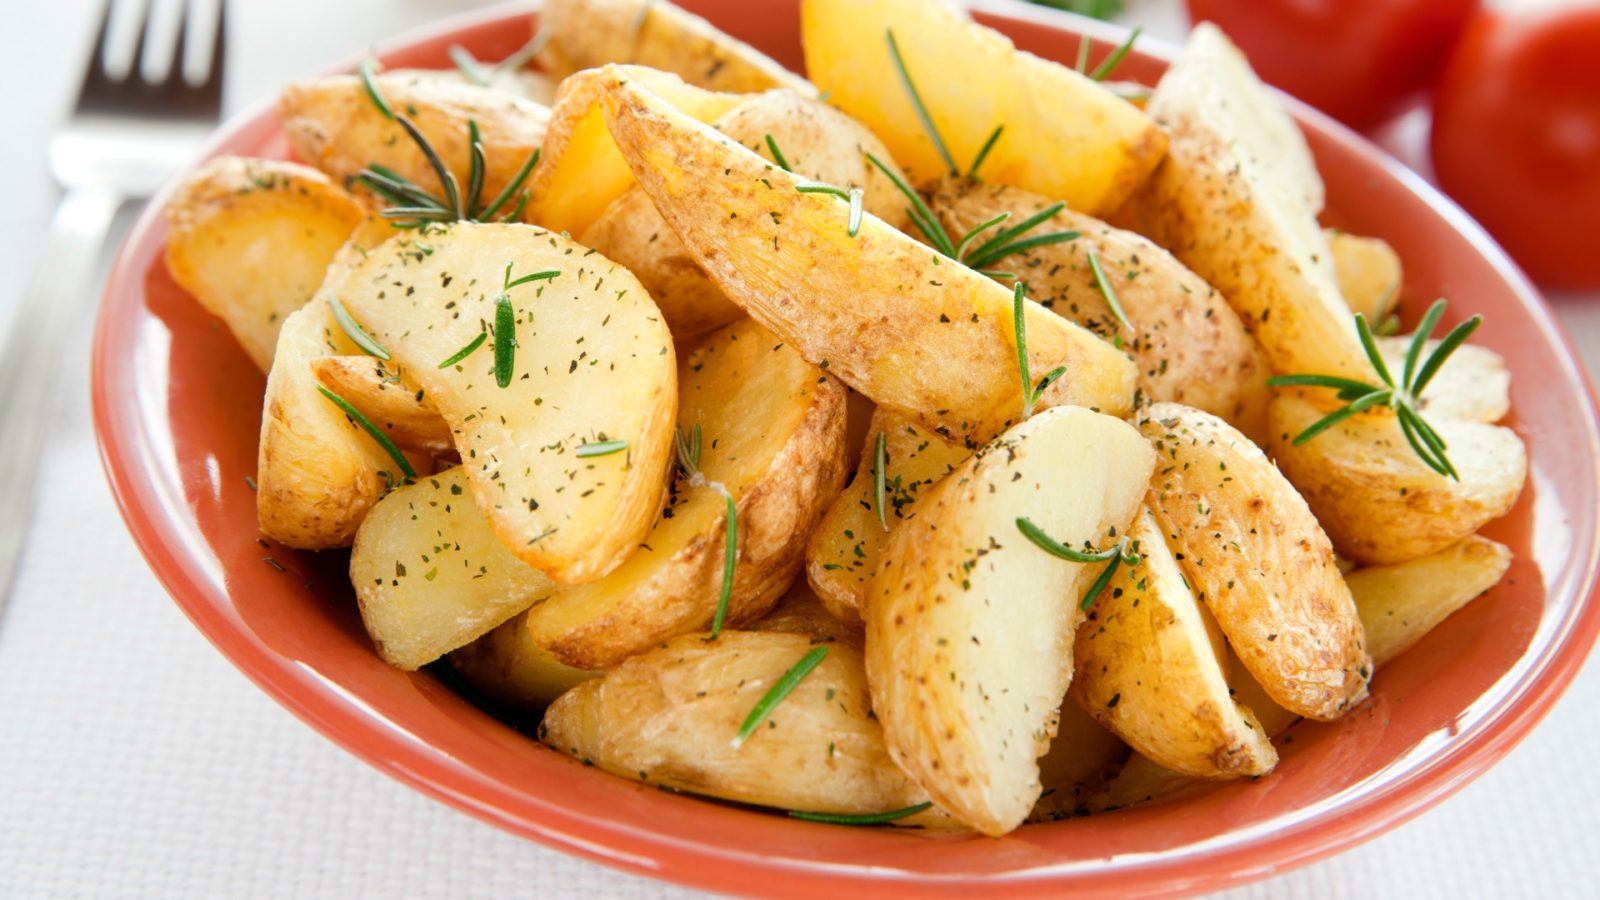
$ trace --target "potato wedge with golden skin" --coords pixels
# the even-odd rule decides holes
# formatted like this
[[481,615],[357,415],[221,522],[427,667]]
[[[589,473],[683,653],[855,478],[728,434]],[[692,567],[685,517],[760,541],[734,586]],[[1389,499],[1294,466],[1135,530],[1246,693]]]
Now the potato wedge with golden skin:
[[164,259],[170,275],[208,311],[222,319],[241,346],[263,372],[271,368],[278,333],[289,314],[305,306],[322,281],[330,263],[361,222],[365,211],[341,187],[317,170],[288,161],[218,157],[193,172],[176,188],[164,211],[170,228]]
[[1107,544],[1126,531],[1147,489],[1155,454],[1127,422],[1076,407],[1057,407],[1039,413],[1001,436],[951,473],[920,501],[917,515],[892,531],[867,604],[867,672],[892,756],[955,819],[988,835],[1007,834],[1028,816],[1041,792],[1037,758],[1045,753],[1057,725],[1057,711],[1072,674],[1072,637],[1080,619],[1079,600],[1102,567],[1063,561],[1036,546],[1018,530],[1017,518],[1026,517],[1058,541],[1073,547]]
[[[258,523],[263,534],[289,547],[312,550],[348,546],[366,513],[392,485],[404,481],[404,474],[383,448],[320,392],[311,364],[323,356],[357,354],[361,352],[337,325],[323,291],[286,319],[275,348],[274,363],[267,377],[258,449],[257,486]],[[343,267],[336,262],[328,277],[336,281]]]
[[1403,279],[1401,259],[1391,246],[1381,238],[1359,236],[1336,230],[1325,230],[1341,293],[1352,312],[1363,314],[1375,328],[1393,312],[1398,302]]
[[1087,800],[1101,789],[1129,758],[1130,748],[1119,738],[1101,725],[1078,704],[1069,699],[1060,706],[1060,721],[1049,750],[1039,759],[1041,794],[1027,821],[1033,823],[1056,821],[1083,814]]
[[1375,661],[1380,667],[1405,652],[1449,616],[1499,583],[1509,568],[1512,556],[1508,547],[1475,534],[1436,553],[1403,563],[1360,569],[1346,577],[1367,630],[1368,641]]
[[1332,546],[1302,497],[1259,448],[1216,416],[1176,404],[1155,404],[1141,414],[1138,425],[1160,456],[1151,485],[1151,506],[1195,594],[1209,609],[1244,665],[1280,705],[1307,717],[1330,721],[1365,698],[1371,666],[1355,605],[1335,564]]
[[828,653],[740,747],[732,744],[744,720],[777,680],[818,644],[799,634],[726,631],[716,641],[699,634],[684,635],[625,661],[601,678],[578,685],[551,705],[540,727],[540,739],[550,746],[623,777],[684,791],[779,809],[859,815],[893,811],[927,801],[927,795],[893,763],[885,747],[882,727],[875,718],[859,651],[840,643],[825,643]]
[[604,673],[568,667],[530,639],[524,623],[525,613],[517,615],[470,643],[448,654],[449,663],[460,677],[491,701],[516,712],[528,714],[541,712],[563,694],[578,684]]
[[[1468,343],[1457,347],[1428,383],[1420,399],[1419,410],[1430,423],[1437,418],[1494,424],[1509,414],[1511,376],[1502,357],[1488,347]],[[1412,341],[1412,335],[1377,338],[1380,354],[1392,373],[1404,371],[1404,360]],[[1427,359],[1439,345],[1439,340],[1429,340],[1422,354],[1422,359]]]
[[[462,223],[428,228],[428,254],[397,238],[370,252],[331,284],[350,312],[436,406],[450,427],[477,501],[497,535],[521,558],[565,585],[597,580],[623,563],[648,532],[657,516],[671,454],[677,395],[673,342],[652,300],[627,271],[580,245],[531,225]],[[497,384],[497,358],[503,355],[496,324],[506,303],[516,331],[504,387]],[[580,457],[584,444],[625,440],[624,451]],[[454,367],[438,367],[488,330],[492,336]],[[552,271],[555,276],[505,289],[506,281]]]
[[641,85],[700,122],[711,122],[750,99],[744,95],[709,91],[689,85],[671,74],[637,66],[609,66],[576,73],[562,81],[541,150],[541,161],[528,180],[531,199],[525,218],[552,230],[582,236],[617,198],[635,184],[635,177],[613,141],[600,106],[600,94],[617,79]]
[[[1018,50],[1003,34],[975,23],[949,4],[914,0],[805,0],[800,11],[807,70],[819,89],[831,92],[830,101],[884,138],[899,161],[919,182],[968,171],[997,125],[1005,130],[989,151],[979,173],[985,181],[1012,184],[1063,200],[1087,214],[1105,214],[1119,207],[1161,162],[1167,138],[1146,115],[1082,73]],[[909,74],[960,172],[953,172],[935,148],[907,93],[885,37],[891,29]]]
[[[482,200],[493,199],[514,179],[543,140],[551,113],[544,106],[501,91],[464,83],[454,83],[426,75],[392,73],[375,76],[376,87],[396,115],[407,116],[424,136],[465,191],[470,163],[469,120],[477,123],[485,158]],[[357,75],[338,75],[288,85],[279,97],[278,115],[294,154],[336,179],[347,183],[372,163],[386,166],[439,197],[445,196],[437,176],[423,153],[395,120],[388,118],[372,101]],[[355,195],[374,206],[394,205],[358,187]],[[502,216],[514,210],[514,199],[498,211]]]
[[1069,693],[1085,710],[1139,752],[1171,769],[1202,777],[1238,777],[1265,774],[1277,763],[1277,753],[1251,710],[1235,701],[1199,605],[1153,514],[1145,508],[1128,532],[1143,559],[1139,565],[1120,568],[1077,632],[1074,656],[1076,670]]
[[793,633],[824,640],[842,642],[861,650],[864,635],[859,624],[853,627],[832,614],[806,582],[800,578],[778,601],[769,612],[747,628],[752,631]]
[[[973,453],[961,444],[950,442],[909,418],[881,408],[874,413],[853,481],[834,501],[811,534],[807,550],[807,578],[828,610],[842,621],[859,628],[863,626],[862,611],[891,529],[914,516],[919,501],[935,484]],[[875,454],[878,434],[884,435],[886,464],[884,468],[885,502],[884,523],[879,520],[876,507]]]
[[[1028,284],[1030,296],[1048,309],[1099,334],[1119,337],[1136,362],[1140,392],[1149,401],[1177,401],[1219,415],[1248,433],[1263,434],[1269,392],[1264,383],[1270,372],[1259,346],[1223,297],[1168,253],[1141,236],[1071,210],[1063,210],[1029,234],[1077,231],[1077,240],[1034,247],[989,266],[1018,274]],[[929,205],[950,234],[957,237],[1005,212],[1014,224],[1054,204],[1053,200],[1015,187],[947,178],[937,186]],[[1093,250],[1132,329],[1124,328],[1103,296],[1087,257]],[[985,234],[994,235],[1005,223]]]
[[1195,28],[1183,53],[1162,78],[1148,109],[1172,137],[1167,160],[1145,186],[1136,205],[1140,229],[1229,299],[1279,374],[1325,374],[1370,381],[1375,377],[1357,339],[1350,310],[1341,295],[1329,244],[1315,217],[1322,206],[1322,186],[1302,135],[1225,36],[1208,22]]
[[[770,135],[795,174],[843,188],[861,187],[864,192],[864,208],[900,229],[906,226],[905,199],[888,177],[866,160],[869,152],[893,168],[893,160],[877,137],[849,117],[822,102],[787,91],[774,91],[752,97],[713,123],[714,127],[766,158],[773,159],[765,138]],[[723,295],[659,213],[648,196],[636,184],[614,202],[578,239],[630,269],[651,293],[678,339],[688,338],[745,316],[744,310]]]
[[402,448],[427,453],[442,453],[453,449],[453,437],[449,427],[423,390],[412,387],[399,369],[375,357],[363,356],[327,356],[311,360],[311,369],[317,381],[349,402]]
[[549,577],[518,559],[494,534],[472,500],[465,468],[457,467],[393,490],[369,512],[357,533],[349,569],[365,626],[386,663],[412,671],[478,638],[558,587]]
[[665,513],[625,562],[603,579],[558,591],[530,612],[526,622],[532,638],[570,666],[605,669],[676,634],[709,630],[720,598],[726,551],[726,494],[735,499],[738,553],[728,612],[729,627],[740,627],[764,615],[800,572],[806,537],[844,483],[845,388],[748,318],[708,335],[685,353],[679,363],[678,427],[686,435],[701,428],[700,480],[679,475]]
[[633,64],[670,72],[690,84],[709,90],[750,94],[776,88],[788,88],[815,95],[814,86],[753,47],[721,31],[706,20],[664,0],[549,0],[540,11],[539,26],[550,39],[539,58],[540,64],[559,77],[612,63]]
[[[616,74],[603,99],[612,134],[659,211],[726,295],[803,355],[881,405],[913,416],[951,439],[980,444],[1023,416],[1010,292],[977,272],[942,258],[872,215],[864,213],[857,236],[848,234],[848,203],[829,195],[796,191],[803,182]],[[1061,366],[1066,373],[1043,394],[1042,405],[1075,404],[1122,416],[1130,410],[1135,372],[1128,358],[1091,333],[1029,302],[1025,314],[1029,360],[1035,379]],[[711,180],[699,176],[710,170],[723,174]]]
[[1271,448],[1279,466],[1303,496],[1342,555],[1368,565],[1400,563],[1443,550],[1507,512],[1514,505],[1526,480],[1527,454],[1521,439],[1510,428],[1434,416],[1430,422],[1449,448],[1448,457],[1462,478],[1458,482],[1427,467],[1405,439],[1395,416],[1387,410],[1351,417],[1297,447],[1292,439],[1325,414],[1319,405],[1297,392],[1282,392],[1271,403]]

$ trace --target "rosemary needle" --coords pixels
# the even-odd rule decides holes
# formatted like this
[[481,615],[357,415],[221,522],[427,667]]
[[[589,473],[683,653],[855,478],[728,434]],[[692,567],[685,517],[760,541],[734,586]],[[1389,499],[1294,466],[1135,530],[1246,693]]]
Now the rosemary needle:
[[1037,385],[1032,384],[1026,343],[1025,302],[1026,284],[1019,281],[1013,288],[1013,322],[1019,370],[1022,384],[1023,406],[1022,419],[1029,418],[1040,397],[1049,386],[1066,373],[1065,366],[1057,367],[1039,381]]
[[1095,250],[1090,249],[1087,254],[1089,263],[1098,287],[1111,311],[1122,327],[1130,332],[1134,330],[1122,308],[1116,293],[1110,284],[1108,280]]
[[978,170],[998,141],[1004,130],[1003,124],[996,127],[982,146],[968,170],[967,175],[969,179],[978,180]]
[[1143,560],[1136,552],[1131,552],[1126,538],[1120,539],[1116,545],[1105,550],[1087,551],[1074,550],[1053,539],[1027,517],[1019,517],[1014,521],[1020,532],[1038,547],[1053,556],[1070,562],[1081,563],[1109,562],[1089,588],[1080,604],[1080,608],[1086,610],[1094,603],[1109,583],[1120,564],[1137,565]]
[[393,460],[408,479],[415,478],[416,472],[404,455],[389,437],[351,403],[325,386],[318,384],[316,389],[337,406],[358,426],[369,434]]
[[808,821],[831,824],[859,826],[882,824],[913,816],[932,808],[932,801],[927,801],[922,803],[891,811],[880,813],[860,815],[789,811],[788,815],[793,818]]
[[873,469],[875,508],[878,520],[885,531],[889,530],[885,505],[885,487],[887,460],[886,436],[881,430],[876,436],[873,463]]
[[437,368],[444,369],[456,365],[468,357],[487,341],[488,331],[481,331],[475,338],[450,357],[440,363]]
[[725,490],[722,490],[725,502],[725,550],[722,582],[719,599],[713,619],[711,633],[712,639],[720,635],[729,607],[737,559],[737,507],[732,495]]
[[813,648],[782,676],[751,710],[731,743],[732,748],[738,749],[771,713],[826,656],[829,648],[825,645],[820,645]]
[[375,76],[376,61],[370,57],[363,60],[358,67],[358,73],[364,89],[374,106],[388,119],[394,119],[395,115],[392,109],[376,85]]
[[887,44],[901,82],[906,91],[914,109],[936,150],[945,163],[951,176],[958,176],[960,171],[942,137],[938,131],[908,71],[892,29],[885,31]]
[[350,340],[368,354],[381,360],[387,361],[391,359],[390,353],[373,339],[350,315],[338,297],[329,297],[330,306],[337,324]]
[[772,134],[768,133],[765,136],[765,142],[773,156],[775,162],[786,172],[792,173],[793,171],[786,158],[779,148]]
[[496,316],[494,352],[496,381],[499,387],[504,388],[509,386],[513,377],[516,342],[515,329],[515,310],[508,295],[502,293],[496,301]]
[[575,454],[578,458],[589,458],[610,455],[625,450],[628,446],[628,441],[619,439],[586,443],[581,445],[576,449]]
[[1113,51],[1093,72],[1089,73],[1089,77],[1096,82],[1104,81],[1126,56],[1142,33],[1142,25],[1134,28],[1126,40]]

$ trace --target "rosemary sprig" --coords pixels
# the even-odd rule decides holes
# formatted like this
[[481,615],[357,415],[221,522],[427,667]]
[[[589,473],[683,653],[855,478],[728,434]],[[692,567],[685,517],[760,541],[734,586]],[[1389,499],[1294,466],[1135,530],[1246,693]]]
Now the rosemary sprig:
[[967,178],[974,180],[978,180],[977,172],[1004,132],[1004,124],[996,126],[978,152],[967,172]]
[[765,136],[765,142],[773,156],[775,162],[786,172],[793,172],[792,168],[784,155],[779,148],[772,134],[768,133]]
[[932,801],[927,801],[922,803],[891,811],[880,813],[859,815],[789,811],[788,815],[793,818],[808,821],[840,825],[863,826],[882,824],[913,816],[932,808]]
[[719,636],[729,607],[737,560],[737,506],[730,492],[723,486],[714,482],[707,482],[699,468],[702,444],[702,428],[697,424],[686,434],[680,426],[675,432],[674,441],[678,464],[685,478],[693,485],[708,485],[722,494],[725,500],[725,546],[723,576],[719,599],[713,619],[711,633],[713,639]]
[[585,443],[576,448],[575,454],[577,458],[590,458],[611,455],[627,449],[629,443],[625,440],[617,439]]
[[358,67],[358,73],[364,89],[373,105],[387,118],[394,119],[395,115],[387,100],[378,89],[375,79],[376,61],[369,57],[361,62]]
[[343,413],[377,442],[396,464],[407,479],[415,479],[416,472],[404,455],[389,437],[351,403],[325,386],[318,384],[317,389],[328,399],[341,409]]
[[951,176],[959,176],[960,172],[945,142],[936,127],[908,71],[892,29],[887,29],[885,34],[891,58],[894,63],[902,85],[905,89],[917,115],[940,156],[945,163]]
[[887,460],[886,435],[881,430],[876,436],[873,460],[874,506],[878,520],[885,531],[889,530],[885,505]]
[[470,82],[480,86],[490,86],[495,77],[506,72],[513,72],[522,68],[545,47],[549,39],[548,31],[540,31],[526,44],[499,62],[488,66],[478,60],[465,48],[459,45],[452,45],[448,52],[452,62]]
[[1130,33],[1127,39],[1119,46],[1089,74],[1089,78],[1097,82],[1102,82],[1109,76],[1128,54],[1135,43],[1142,33],[1142,26],[1137,26]]
[[860,188],[845,189],[823,183],[809,183],[796,186],[796,190],[801,193],[817,193],[831,195],[847,201],[849,205],[847,231],[849,237],[854,237],[858,234],[864,211],[864,191]]
[[495,338],[493,347],[496,381],[499,387],[505,388],[510,385],[514,373],[515,351],[517,344],[515,332],[516,314],[508,294],[502,293],[496,300],[496,319],[494,331]]
[[700,425],[696,424],[686,436],[681,427],[676,428],[674,438],[677,461],[687,478],[699,474],[698,466],[701,453],[702,439],[702,430]]
[[1088,551],[1074,550],[1053,539],[1027,517],[1018,517],[1015,521],[1019,531],[1039,548],[1058,558],[1075,563],[1088,563],[1109,562],[1089,588],[1079,607],[1084,610],[1090,608],[1104,590],[1120,565],[1136,566],[1142,562],[1142,557],[1137,554],[1137,544],[1131,545],[1126,537],[1119,539],[1115,545],[1104,550]]
[[769,716],[772,712],[824,658],[828,652],[827,645],[820,645],[813,648],[783,675],[756,704],[747,716],[730,745],[737,750]]
[[338,297],[330,297],[330,306],[336,322],[348,338],[366,353],[383,361],[391,360],[391,354],[373,339],[350,315]]
[[1111,311],[1122,327],[1130,332],[1134,330],[1122,308],[1116,293],[1109,282],[1095,250],[1091,249],[1086,254],[1098,287]]
[[1022,419],[1026,419],[1030,417],[1040,397],[1049,386],[1066,373],[1066,366],[1060,366],[1043,377],[1036,385],[1032,382],[1026,344],[1025,311],[1026,284],[1019,282],[1014,286],[1013,305],[1013,320],[1019,370],[1021,380],[1023,399]]
[[1422,395],[1428,384],[1448,359],[1482,323],[1482,316],[1477,314],[1453,328],[1424,361],[1423,352],[1447,306],[1446,300],[1440,299],[1432,304],[1422,319],[1407,351],[1402,376],[1397,382],[1379,352],[1373,332],[1363,313],[1355,314],[1356,326],[1363,348],[1382,385],[1376,385],[1337,376],[1307,374],[1279,376],[1267,379],[1268,386],[1326,387],[1338,391],[1338,398],[1347,402],[1346,406],[1325,416],[1298,434],[1292,442],[1296,445],[1304,444],[1349,417],[1385,405],[1396,414],[1402,433],[1423,463],[1439,474],[1460,481],[1460,475],[1446,455],[1447,444],[1420,414]]
[[463,361],[485,343],[489,335],[486,330],[480,332],[475,338],[451,356],[437,365],[439,369],[449,368]]

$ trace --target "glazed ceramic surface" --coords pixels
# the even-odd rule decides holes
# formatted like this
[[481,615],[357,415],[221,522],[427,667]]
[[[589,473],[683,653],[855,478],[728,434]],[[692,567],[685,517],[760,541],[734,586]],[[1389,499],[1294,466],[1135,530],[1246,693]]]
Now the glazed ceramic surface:
[[[198,628],[243,672],[312,727],[402,781],[506,830],[641,873],[727,892],[815,896],[820,891],[965,894],[971,891],[1124,893],[1212,888],[1257,878],[1334,853],[1423,811],[1495,762],[1538,721],[1576,672],[1595,640],[1600,611],[1594,601],[1599,443],[1594,396],[1574,354],[1537,294],[1479,228],[1410,172],[1326,118],[1295,105],[1329,189],[1326,224],[1387,238],[1405,261],[1408,323],[1436,295],[1451,298],[1451,320],[1482,312],[1489,322],[1474,339],[1504,355],[1514,376],[1511,420],[1529,447],[1529,483],[1516,509],[1485,531],[1517,554],[1508,578],[1375,677],[1371,700],[1337,723],[1297,725],[1275,772],[1257,781],[1217,785],[1156,805],[1021,829],[1002,840],[811,824],[667,793],[589,769],[490,718],[426,673],[405,674],[380,662],[362,629],[345,573],[347,553],[299,554],[259,539],[252,488],[263,379],[221,325],[172,283],[162,264],[165,227],[156,201],[146,212],[120,254],[97,327],[93,379],[95,414],[106,469],[130,529],[153,569]],[[398,40],[380,50],[387,66],[445,67],[451,43],[496,60],[526,42],[533,24],[522,7],[502,7]],[[794,68],[801,64],[796,1],[692,0],[683,4]],[[1109,26],[1016,5],[995,5],[977,16],[1036,54],[1071,62],[1083,28],[1094,37],[1097,59],[1122,38]],[[282,157],[288,151],[268,106],[224,127],[210,152]],[[1128,58],[1118,76],[1154,83],[1171,52],[1145,47]]]

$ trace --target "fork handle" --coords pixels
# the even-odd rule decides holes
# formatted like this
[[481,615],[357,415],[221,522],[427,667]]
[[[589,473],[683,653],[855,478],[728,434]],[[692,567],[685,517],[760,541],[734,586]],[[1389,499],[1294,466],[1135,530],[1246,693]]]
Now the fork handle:
[[62,352],[75,321],[84,340],[91,330],[83,318],[95,305],[91,296],[101,248],[124,197],[110,188],[88,186],[70,189],[62,198],[49,225],[38,264],[0,348],[0,610],[9,594],[32,515],[34,486],[44,439],[51,423]]

